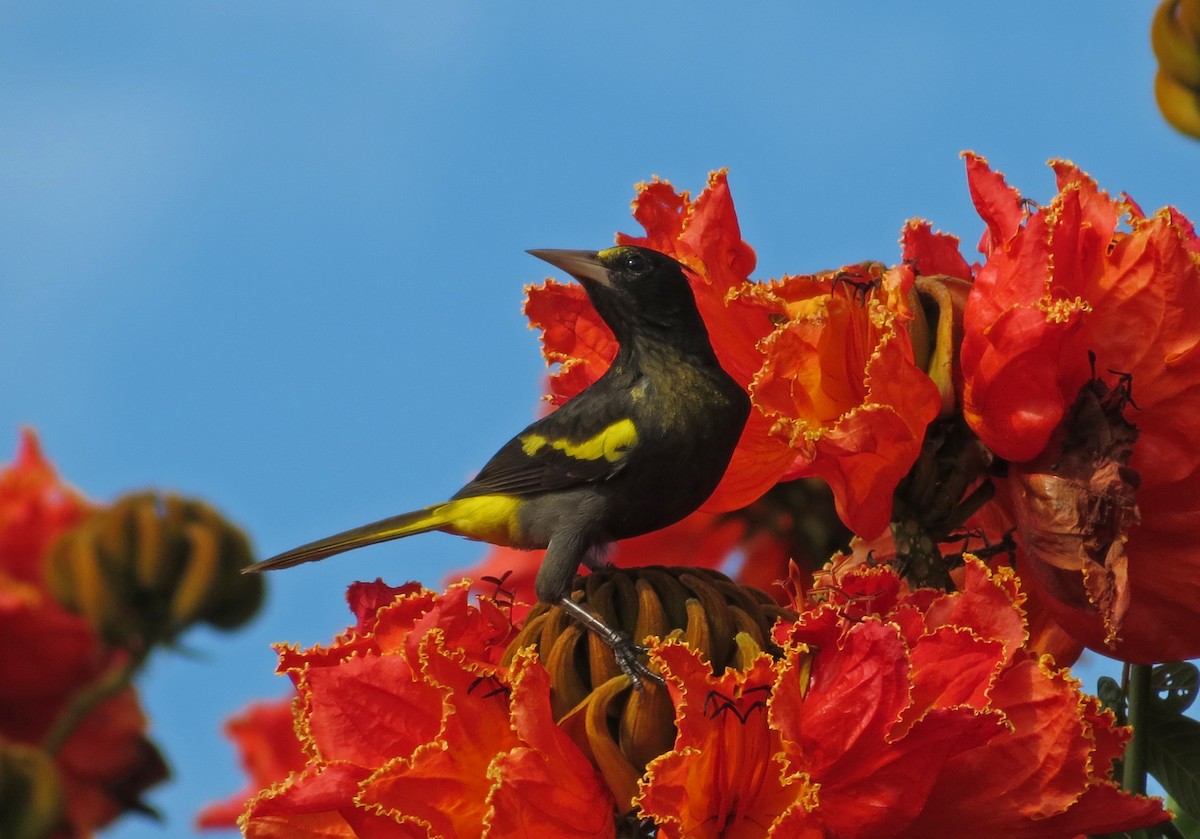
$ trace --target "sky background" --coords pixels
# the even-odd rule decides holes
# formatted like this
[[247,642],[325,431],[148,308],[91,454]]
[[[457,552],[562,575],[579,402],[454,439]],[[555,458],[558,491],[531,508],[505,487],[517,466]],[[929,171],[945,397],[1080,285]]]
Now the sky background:
[[[1128,191],[1147,211],[1169,203],[1200,219],[1200,146],[1170,131],[1152,103],[1151,1],[1066,4],[703,2],[572,3],[339,0],[0,2],[0,454],[9,460],[21,426],[32,426],[65,477],[96,500],[151,486],[206,498],[249,531],[262,557],[330,532],[443,499],[536,413],[546,365],[521,313],[524,286],[548,274],[525,248],[603,248],[617,230],[638,231],[628,212],[634,184],[656,174],[698,194],[712,169],[727,167],[745,238],[758,250],[758,279],[874,259],[894,264],[904,220],[923,216],[973,247],[983,227],[969,204],[960,151],[979,151],[1028,197],[1044,201],[1054,193],[1047,158],[1070,157],[1112,192]],[[127,839],[190,835],[193,813],[244,784],[232,746],[220,735],[222,721],[252,699],[284,696],[271,642],[325,642],[349,623],[343,590],[355,578],[440,582],[482,555],[483,547],[437,534],[273,575],[262,617],[237,635],[195,630],[185,637],[188,656],[159,654],[139,683],[154,735],[174,767],[174,780],[149,794],[166,824],[129,817],[105,835]]]

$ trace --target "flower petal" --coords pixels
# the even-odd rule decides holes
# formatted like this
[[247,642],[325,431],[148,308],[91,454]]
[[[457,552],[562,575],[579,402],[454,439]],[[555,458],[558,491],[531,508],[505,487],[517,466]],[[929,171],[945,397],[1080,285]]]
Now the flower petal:
[[763,829],[778,819],[800,792],[786,787],[772,757],[778,750],[780,741],[767,722],[767,700],[774,675],[771,658],[761,654],[745,672],[729,669],[716,678],[700,656],[680,643],[667,643],[657,647],[653,657],[660,662],[676,706],[677,738],[673,749],[649,763],[636,802],[642,815],[653,818],[662,837],[746,837],[763,835]]
[[[1172,208],[1147,216],[1128,200],[1113,200],[1072,163],[1055,162],[1059,195],[1015,227],[1010,197],[1000,201],[977,200],[980,215],[1007,238],[992,250],[972,289],[964,319],[962,358],[965,417],[986,445],[1004,459],[1023,464],[1041,458],[1036,474],[1050,469],[1048,480],[1054,483],[1055,446],[1059,446],[1079,393],[1094,382],[1129,390],[1123,416],[1138,432],[1128,464],[1139,480],[1133,498],[1142,520],[1118,532],[1124,555],[1106,563],[1111,578],[1101,579],[1085,560],[1068,569],[1061,553],[1046,554],[1027,538],[1023,548],[1035,572],[1029,583],[1047,595],[1057,621],[1087,645],[1134,662],[1173,660],[1200,656],[1200,635],[1178,631],[1200,615],[1200,577],[1194,544],[1200,525],[1200,456],[1191,440],[1200,405],[1200,322],[1191,314],[1200,309],[1200,243],[1191,224]],[[972,184],[996,180],[979,159],[968,162]],[[1048,504],[1064,507],[1067,484],[1046,490]],[[1023,508],[1012,508],[1017,523],[1029,518]],[[1012,491],[1013,505],[1025,504],[1019,492]]]
[[489,771],[496,780],[488,802],[491,811],[488,836],[503,839],[541,834],[566,839],[602,839],[615,836],[612,795],[595,770],[569,737],[555,724],[550,705],[550,683],[546,671],[528,654],[514,659],[511,701],[512,730],[523,744],[497,756]]

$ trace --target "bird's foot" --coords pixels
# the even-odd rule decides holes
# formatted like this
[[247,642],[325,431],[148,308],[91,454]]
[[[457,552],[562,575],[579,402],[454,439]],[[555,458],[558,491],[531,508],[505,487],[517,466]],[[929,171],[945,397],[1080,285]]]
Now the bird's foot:
[[649,652],[648,648],[633,642],[629,635],[610,626],[568,596],[559,599],[558,606],[612,649],[618,666],[632,681],[635,689],[641,689],[643,679],[648,679],[662,685],[666,685],[663,677],[650,669],[640,658]]

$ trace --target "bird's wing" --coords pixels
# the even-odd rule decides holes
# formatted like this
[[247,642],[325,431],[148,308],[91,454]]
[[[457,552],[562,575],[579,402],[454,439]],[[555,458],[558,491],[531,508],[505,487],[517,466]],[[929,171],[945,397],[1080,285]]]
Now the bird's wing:
[[617,393],[595,393],[593,388],[530,426],[500,449],[472,481],[456,494],[455,498],[491,494],[527,495],[605,481],[619,473],[638,444],[638,430],[628,410],[628,399]]

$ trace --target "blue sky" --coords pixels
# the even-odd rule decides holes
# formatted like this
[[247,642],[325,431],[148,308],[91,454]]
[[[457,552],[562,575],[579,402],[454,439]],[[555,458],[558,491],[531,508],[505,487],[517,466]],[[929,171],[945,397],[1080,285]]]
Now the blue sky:
[[[635,183],[656,174],[699,192],[710,169],[727,166],[745,237],[759,252],[758,278],[824,269],[869,258],[895,263],[902,222],[919,215],[973,245],[982,229],[967,196],[959,151],[975,149],[1035,200],[1053,194],[1047,158],[1070,157],[1113,192],[1127,191],[1149,210],[1169,203],[1200,219],[1198,147],[1164,126],[1152,103],[1151,2],[1078,4],[850,3],[691,3],[379,2],[375,0],[118,0],[0,4],[0,394],[0,452],[12,452],[20,426],[32,425],[67,478],[97,500],[153,485],[207,498],[248,530],[263,557],[322,534],[444,498],[536,412],[545,365],[521,314],[522,285],[543,279],[546,267],[524,253],[530,247],[599,248],[634,226],[627,211]],[[343,589],[354,578],[439,581],[481,555],[480,546],[435,534],[273,576],[263,617],[236,636],[196,631],[185,638],[190,656],[158,656],[140,684],[156,737],[174,764],[175,780],[149,796],[169,817],[165,827],[130,818],[107,835],[124,839],[187,835],[195,809],[242,786],[233,749],[218,735],[222,720],[253,698],[283,695],[271,641],[322,642],[347,625]]]

